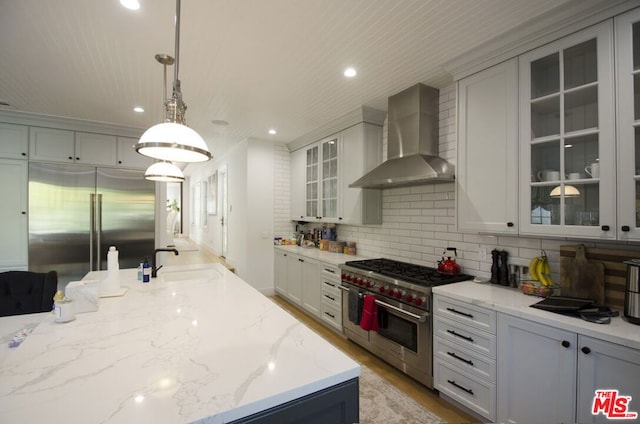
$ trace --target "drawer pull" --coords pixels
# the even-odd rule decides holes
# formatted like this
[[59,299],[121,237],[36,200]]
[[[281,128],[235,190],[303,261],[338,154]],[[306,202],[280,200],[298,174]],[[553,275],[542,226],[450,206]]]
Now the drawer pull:
[[335,270],[326,268],[324,268],[324,270],[330,273],[335,274]]
[[453,330],[445,330],[449,333],[455,336],[463,339],[473,343],[474,342],[473,338],[466,336],[462,335],[458,333]]
[[324,281],[324,284],[326,284],[332,287],[336,287],[337,286],[333,283],[326,281]]
[[453,380],[447,380],[448,382],[449,383],[454,386],[472,395],[474,395],[474,394],[473,390],[466,388],[458,384]]
[[333,301],[337,300],[335,298],[330,296],[326,294],[324,294],[324,296],[332,301]]
[[446,309],[451,312],[457,314],[473,319],[475,317],[471,314],[467,313],[456,310],[457,309],[447,307]]
[[467,359],[465,359],[457,355],[456,353],[452,352],[447,352],[448,355],[456,359],[468,364],[472,366],[474,365],[472,361]]
[[324,313],[333,319],[335,319],[335,315],[328,312],[326,312]]

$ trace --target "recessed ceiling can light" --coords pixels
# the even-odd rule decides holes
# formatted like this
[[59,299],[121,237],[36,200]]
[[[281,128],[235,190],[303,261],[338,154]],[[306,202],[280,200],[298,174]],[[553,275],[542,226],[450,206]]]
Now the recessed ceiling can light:
[[269,134],[274,135],[278,132],[274,129],[269,129],[268,132]]
[[344,76],[350,78],[355,77],[357,74],[356,70],[352,67],[347,67],[344,72]]
[[134,112],[138,113],[142,113],[144,112],[144,108],[137,106],[133,108]]
[[131,10],[136,10],[140,9],[140,4],[138,0],[120,0],[120,4],[124,7]]

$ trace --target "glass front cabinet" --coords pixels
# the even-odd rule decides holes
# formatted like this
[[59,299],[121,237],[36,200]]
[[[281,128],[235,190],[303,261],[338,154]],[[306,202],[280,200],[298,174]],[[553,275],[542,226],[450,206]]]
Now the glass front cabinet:
[[617,153],[618,189],[617,205],[618,209],[618,238],[622,240],[640,240],[640,8],[615,18],[616,37],[616,78],[618,87],[616,108],[617,116],[617,125],[618,149]]
[[[329,222],[338,218],[338,162],[339,136],[334,136],[323,140],[305,149],[303,153],[304,157],[304,176],[305,180],[303,197],[304,199],[303,212],[298,219],[309,221],[320,220]],[[291,184],[297,184],[294,180]]]
[[583,237],[614,240],[617,236],[616,226],[615,99],[613,51],[613,21],[607,21],[522,55],[519,60],[520,84],[520,234]]

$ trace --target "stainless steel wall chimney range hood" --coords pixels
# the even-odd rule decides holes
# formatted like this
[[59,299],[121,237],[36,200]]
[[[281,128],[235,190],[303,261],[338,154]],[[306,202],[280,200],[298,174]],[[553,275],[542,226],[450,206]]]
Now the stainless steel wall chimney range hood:
[[439,90],[422,84],[418,84],[388,98],[388,133],[387,160],[353,183],[348,187],[380,188],[415,185],[431,183],[450,182],[454,181],[454,166],[438,156],[439,119]]

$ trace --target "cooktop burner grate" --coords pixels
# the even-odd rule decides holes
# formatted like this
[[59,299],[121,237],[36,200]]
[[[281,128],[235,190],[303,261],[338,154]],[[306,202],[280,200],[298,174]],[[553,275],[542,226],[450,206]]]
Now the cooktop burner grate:
[[425,286],[433,286],[463,281],[473,279],[473,276],[464,274],[450,275],[440,273],[434,268],[387,259],[381,258],[375,259],[352,261],[347,261],[345,265],[355,268],[373,272],[385,276]]

